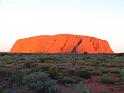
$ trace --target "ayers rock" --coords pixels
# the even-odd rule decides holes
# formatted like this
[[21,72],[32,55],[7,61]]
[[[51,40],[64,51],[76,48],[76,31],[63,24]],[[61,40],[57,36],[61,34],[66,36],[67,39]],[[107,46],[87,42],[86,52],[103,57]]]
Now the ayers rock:
[[109,43],[105,40],[98,39],[94,37],[84,36],[79,35],[65,34],[61,34],[57,35],[44,35],[32,37],[21,39],[17,40],[10,51],[10,52],[15,53],[74,53],[72,52],[81,53],[86,53],[84,52],[91,53],[113,53],[112,49],[110,48]]

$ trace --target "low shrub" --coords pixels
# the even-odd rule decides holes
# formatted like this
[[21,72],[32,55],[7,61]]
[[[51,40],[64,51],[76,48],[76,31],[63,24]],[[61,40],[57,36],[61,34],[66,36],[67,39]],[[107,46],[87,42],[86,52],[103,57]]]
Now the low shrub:
[[59,69],[55,68],[49,68],[47,72],[52,79],[57,79],[57,78],[60,74],[61,73]]
[[78,82],[79,81],[75,78],[62,76],[63,77],[59,77],[58,82],[61,84],[73,84]]
[[45,93],[58,93],[58,85],[56,81],[51,79],[50,79],[48,74],[43,72],[36,72],[32,73],[28,75],[25,76],[23,80],[24,84],[28,86],[30,86],[28,87],[32,89],[36,92],[34,93],[42,93],[40,92]]
[[101,67],[99,68],[100,74],[104,74],[109,72],[111,71],[107,68],[105,67]]
[[106,84],[114,84],[115,82],[115,80],[113,80],[113,75],[110,73],[106,73],[108,74],[103,74],[101,77],[101,83]]
[[90,71],[86,70],[82,71],[80,71],[76,73],[76,75],[82,78],[86,78],[84,79],[92,78],[90,77],[94,74]]

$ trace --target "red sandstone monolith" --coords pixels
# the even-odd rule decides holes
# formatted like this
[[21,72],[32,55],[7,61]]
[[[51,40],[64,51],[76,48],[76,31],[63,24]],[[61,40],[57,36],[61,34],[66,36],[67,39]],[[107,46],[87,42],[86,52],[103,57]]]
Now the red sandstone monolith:
[[79,54],[84,53],[113,53],[112,49],[110,48],[109,43],[105,40],[98,39],[94,37],[86,36],[77,35],[65,34],[60,34],[58,35],[44,35],[38,36],[27,38],[17,40],[13,46],[10,52],[15,53],[74,53],[72,52],[81,53]]

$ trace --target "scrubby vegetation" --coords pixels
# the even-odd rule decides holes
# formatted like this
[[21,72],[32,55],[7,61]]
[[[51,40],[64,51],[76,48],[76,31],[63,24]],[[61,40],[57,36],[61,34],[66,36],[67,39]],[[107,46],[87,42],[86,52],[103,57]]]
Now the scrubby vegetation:
[[101,77],[101,83],[108,84],[114,84],[115,82],[115,80],[113,80],[114,76],[110,73],[106,73],[108,74],[103,74]]
[[[0,93],[117,93],[115,92],[114,92],[115,87],[119,85],[118,93],[122,93],[119,91],[123,91],[121,92],[124,93],[124,82],[124,57],[122,53],[120,54],[68,54],[17,54],[1,53],[0,56]],[[97,92],[92,89],[92,83],[94,83],[99,85],[96,87],[103,86],[107,86],[108,89],[105,89],[108,91],[102,91],[100,90]]]
[[35,73],[31,73],[28,75],[24,76],[24,77],[23,81],[25,85],[26,85],[31,89],[32,89],[37,93],[41,93],[41,91],[44,93],[58,93],[58,85],[56,81],[49,78],[49,74],[42,72],[33,72]]

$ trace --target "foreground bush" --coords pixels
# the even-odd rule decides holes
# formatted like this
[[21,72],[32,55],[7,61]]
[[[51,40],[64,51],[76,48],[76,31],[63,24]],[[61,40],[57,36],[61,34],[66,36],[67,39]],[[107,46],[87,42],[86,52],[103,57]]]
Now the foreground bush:
[[51,79],[48,77],[49,75],[45,73],[41,72],[36,72],[32,73],[24,77],[24,81],[23,81],[25,85],[30,86],[28,87],[32,89],[35,90],[35,93],[58,93],[58,85],[56,81]]

